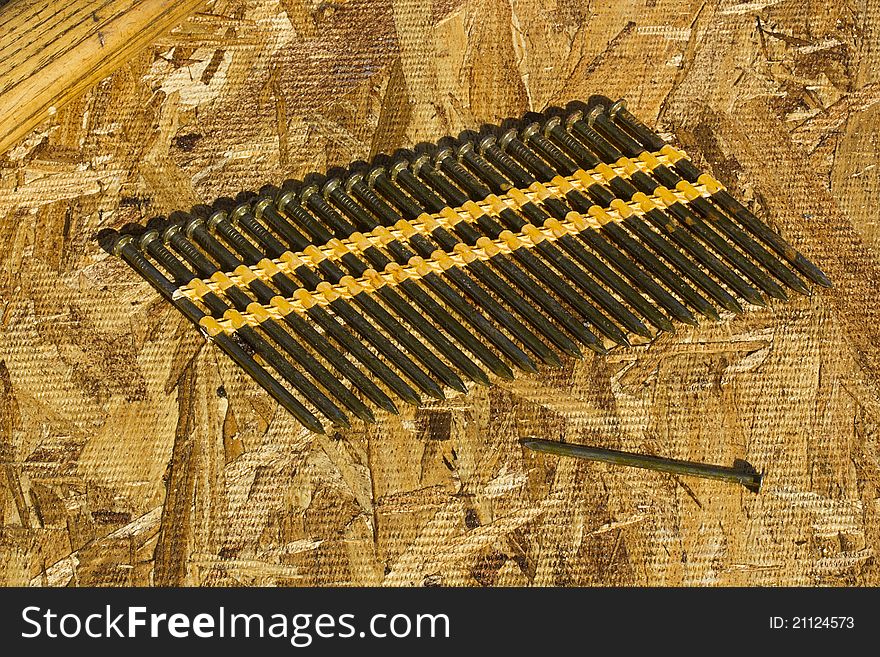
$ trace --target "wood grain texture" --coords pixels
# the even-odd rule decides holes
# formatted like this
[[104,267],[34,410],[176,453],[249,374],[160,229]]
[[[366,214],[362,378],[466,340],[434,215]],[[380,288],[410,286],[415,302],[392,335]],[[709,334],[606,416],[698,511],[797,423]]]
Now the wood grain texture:
[[[696,585],[880,585],[876,556],[880,543],[880,325],[875,291],[880,280],[878,158],[880,1],[631,0],[623,2],[415,0],[215,0],[89,88],[11,146],[0,164],[0,581],[8,585]],[[622,349],[496,385],[319,439],[304,431],[121,263],[102,253],[95,233],[199,202],[477,127],[481,123],[595,94],[628,98],[631,110],[672,135],[752,209],[828,272],[837,287],[657,339],[647,346]],[[726,484],[560,459],[522,451],[517,439],[528,434],[723,464],[743,457],[767,473],[758,496]]]
[[49,0],[15,0],[0,8],[0,154],[38,124],[120,66],[203,4],[202,0],[76,0],[60,3]]

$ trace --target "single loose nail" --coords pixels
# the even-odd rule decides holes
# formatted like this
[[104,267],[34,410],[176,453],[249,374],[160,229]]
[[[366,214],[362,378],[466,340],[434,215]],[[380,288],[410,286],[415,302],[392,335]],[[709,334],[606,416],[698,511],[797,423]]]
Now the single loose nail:
[[655,456],[548,440],[528,437],[521,439],[520,443],[528,449],[552,454],[664,472],[719,480],[742,485],[753,493],[758,493],[762,483],[763,475],[747,464],[737,465],[729,467],[690,461],[664,458]]

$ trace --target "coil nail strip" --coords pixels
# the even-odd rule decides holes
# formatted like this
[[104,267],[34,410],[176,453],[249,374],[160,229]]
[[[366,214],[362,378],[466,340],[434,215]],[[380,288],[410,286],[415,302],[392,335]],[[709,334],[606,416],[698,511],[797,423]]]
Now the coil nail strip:
[[[325,282],[318,286],[317,295],[301,288],[293,297],[276,296],[270,305],[251,304],[246,312],[218,321],[209,337],[213,337],[217,330],[234,334],[242,325],[257,326],[268,318],[280,320],[292,312],[304,313],[315,305],[328,305],[339,298],[350,299],[363,292],[374,293],[386,285],[396,285],[407,279],[419,279],[430,273],[442,274],[452,267],[462,268],[475,260],[487,261],[499,254],[510,254],[518,248],[532,248],[544,240],[554,241],[565,235],[575,235],[588,229],[597,230],[609,222],[619,223],[632,214],[643,214],[649,210],[678,202],[686,203],[693,198],[693,192],[706,197],[710,192],[706,185],[696,185],[691,194],[667,190],[665,195],[637,195],[632,202],[615,201],[606,210],[595,205],[587,215],[572,211],[564,220],[548,219],[543,226],[526,225],[520,234],[505,230],[497,241],[482,237],[474,247],[460,245],[451,254],[439,249],[428,259],[415,256],[407,266],[391,263],[381,272],[369,268],[361,277],[346,276],[336,286]],[[451,226],[461,221],[473,222],[480,213],[495,214],[503,207],[514,209],[521,207],[509,193],[504,198],[495,196],[484,202],[470,202],[461,208],[453,209],[410,222],[400,221],[407,227],[394,229],[382,228],[350,240],[336,240],[321,247],[314,246],[299,254],[287,252],[275,260],[265,259],[250,267],[242,265],[230,273],[217,272],[209,279],[195,279],[175,292],[175,297],[198,301],[208,293],[222,293],[231,286],[243,287],[255,280],[267,282],[279,272],[291,273],[305,264],[316,266],[324,259],[338,260],[348,252],[362,253],[366,248],[382,246],[392,239],[402,239],[413,233],[427,234],[438,225]],[[533,189],[519,192],[530,201],[550,197],[563,198],[566,185],[583,188],[585,184],[580,178],[595,179],[595,174],[580,172],[570,179],[561,179],[554,184],[536,184]],[[514,196],[521,190],[511,190]]]
[[831,285],[825,274],[737,201],[714,177],[696,168],[686,152],[673,146],[627,112],[620,101],[606,111],[599,96],[591,110],[527,118],[520,127],[462,134],[450,147],[438,146],[410,160],[349,172],[316,185],[285,184],[171,215],[167,228],[149,227],[138,235],[118,235],[112,249],[310,431],[322,432],[326,421],[343,428],[350,426],[348,412],[370,423],[377,419],[360,395],[388,413],[399,412],[390,395],[416,406],[426,396],[444,400],[447,389],[467,393],[466,382],[489,385],[489,374],[512,379],[515,371],[534,374],[537,365],[561,367],[560,354],[582,359],[585,347],[596,353],[675,330],[674,321],[692,326],[721,317],[714,304],[735,314],[745,311],[740,299],[759,306],[787,298],[786,289],[809,295],[810,289],[795,271],[818,285]]

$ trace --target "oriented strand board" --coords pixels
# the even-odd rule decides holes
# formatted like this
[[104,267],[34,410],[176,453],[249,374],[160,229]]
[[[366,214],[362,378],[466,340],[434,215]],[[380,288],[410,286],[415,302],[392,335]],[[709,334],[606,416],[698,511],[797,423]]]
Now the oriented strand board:
[[[7,585],[247,584],[310,585],[879,585],[880,532],[878,252],[880,83],[877,79],[880,2],[691,2],[680,0],[576,1],[216,0],[80,95],[11,147],[0,161],[0,580]],[[94,235],[198,202],[410,145],[594,93],[627,97],[634,112],[671,133],[744,201],[830,274],[836,288],[657,339],[651,346],[623,349],[546,371],[326,437],[307,434],[126,267],[100,250]],[[767,473],[760,496],[724,484],[523,453],[517,438],[529,434],[726,464],[743,457]]]

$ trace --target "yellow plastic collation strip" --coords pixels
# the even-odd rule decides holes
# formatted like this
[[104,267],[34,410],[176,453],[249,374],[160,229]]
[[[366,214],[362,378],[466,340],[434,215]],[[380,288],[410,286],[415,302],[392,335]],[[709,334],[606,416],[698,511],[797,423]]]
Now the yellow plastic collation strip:
[[[280,320],[292,312],[304,313],[316,305],[326,305],[338,299],[349,299],[363,292],[372,293],[385,285],[396,285],[407,279],[419,279],[431,273],[440,274],[453,267],[463,267],[476,260],[485,261],[499,254],[508,254],[519,248],[531,248],[545,240],[554,241],[567,234],[577,234],[587,229],[598,230],[605,223],[622,221],[632,214],[642,215],[654,208],[663,208],[676,202],[685,204],[697,197],[708,197],[724,187],[706,173],[697,185],[681,184],[673,191],[659,186],[653,195],[636,194],[631,201],[615,200],[608,209],[594,206],[585,214],[571,211],[564,220],[549,217],[542,226],[528,224],[519,232],[503,231],[496,240],[481,237],[473,247],[459,243],[451,253],[438,249],[427,259],[415,256],[405,265],[390,263],[380,272],[368,268],[361,277],[344,276],[336,286],[324,281],[313,292],[299,288],[290,299],[276,295],[267,306],[253,302],[243,313],[233,311],[211,325],[208,338],[220,332],[233,333],[244,325],[256,326],[269,319]],[[502,195],[493,195],[480,202],[469,201],[459,208],[446,208],[435,214],[424,213],[412,221],[401,220],[392,228],[381,226],[368,233],[355,233],[345,240],[334,239],[322,246],[310,246],[300,253],[286,252],[276,259],[265,258],[253,266],[242,265],[231,272],[217,272],[209,279],[196,279],[178,289],[174,295],[198,301],[211,292],[219,294],[232,286],[245,287],[254,280],[269,281],[278,273],[292,274],[301,266],[316,267],[324,258],[336,261],[348,253],[361,253],[371,247],[381,248],[394,240],[404,240],[416,234],[429,234],[439,226],[450,229],[463,220],[473,224],[482,213],[495,215],[505,208],[518,209],[526,202],[539,202],[549,196],[561,198],[573,188],[582,190],[594,183],[604,184],[615,175],[627,177],[634,167],[643,170],[679,159],[666,153],[653,154],[656,160],[638,161],[626,158],[613,166],[601,165],[588,171],[581,170],[568,177],[558,176],[548,183],[536,183],[526,190],[513,189]]]

